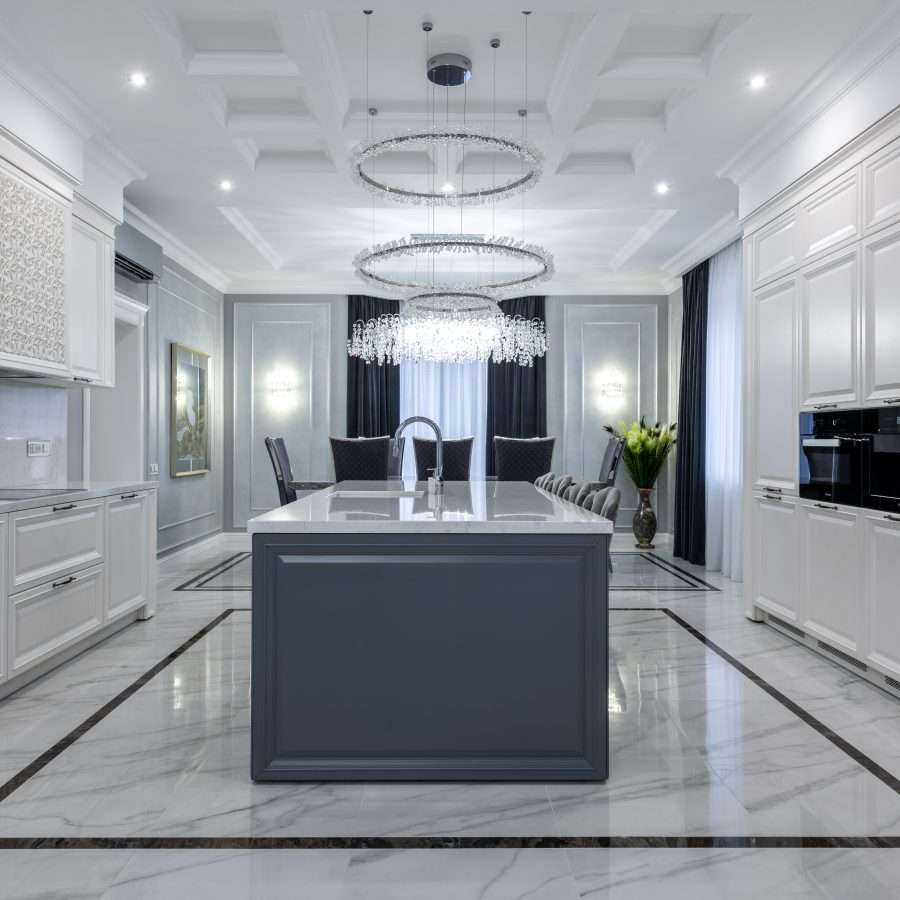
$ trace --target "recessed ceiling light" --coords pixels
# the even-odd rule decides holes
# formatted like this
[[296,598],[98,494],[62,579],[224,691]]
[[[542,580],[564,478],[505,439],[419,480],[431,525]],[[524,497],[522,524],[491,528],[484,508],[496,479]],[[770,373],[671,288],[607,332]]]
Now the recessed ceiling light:
[[656,184],[655,189],[657,194],[662,195],[668,194],[670,190],[670,185],[666,182],[663,181]]
[[767,77],[763,74],[759,73],[752,76],[749,80],[748,84],[750,89],[754,91],[758,91],[764,89],[767,84]]
[[229,179],[225,178],[219,182],[219,186],[220,190],[225,191],[231,191],[233,188],[233,182]]
[[442,185],[441,189],[442,193],[446,194],[450,194],[455,192],[455,187],[451,182],[447,182]]
[[132,71],[129,76],[129,82],[132,87],[139,88],[144,88],[147,84],[147,75],[141,71]]

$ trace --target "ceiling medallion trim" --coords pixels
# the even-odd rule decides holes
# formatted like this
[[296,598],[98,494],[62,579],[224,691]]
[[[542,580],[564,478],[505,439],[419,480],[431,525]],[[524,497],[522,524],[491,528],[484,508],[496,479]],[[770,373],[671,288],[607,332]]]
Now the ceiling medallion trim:
[[[555,271],[553,255],[543,247],[505,237],[480,238],[464,235],[442,235],[438,237],[411,237],[373,246],[358,253],[353,261],[357,276],[373,288],[390,291],[404,298],[409,294],[475,294],[497,299],[511,293],[530,289],[552,277]],[[373,266],[380,262],[405,257],[425,256],[436,253],[451,253],[489,256],[498,259],[506,258],[521,263],[530,263],[536,266],[536,271],[516,277],[489,281],[481,280],[443,281],[439,278],[432,281],[423,279],[401,280],[373,272]]]
[[[515,196],[532,188],[540,178],[543,170],[544,158],[540,150],[528,141],[493,135],[484,131],[464,125],[456,125],[424,131],[405,132],[359,144],[353,153],[352,168],[353,180],[371,193],[404,204],[456,207],[462,205],[481,205]],[[464,149],[490,151],[512,156],[519,160],[524,169],[522,173],[505,182],[480,189],[447,193],[410,190],[379,179],[365,171],[366,164],[377,157],[420,147],[439,147],[453,143],[466,145]]]

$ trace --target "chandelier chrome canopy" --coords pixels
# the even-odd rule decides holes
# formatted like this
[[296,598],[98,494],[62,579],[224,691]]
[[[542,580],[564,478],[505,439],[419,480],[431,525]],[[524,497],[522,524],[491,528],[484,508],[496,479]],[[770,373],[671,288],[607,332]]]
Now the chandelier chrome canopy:
[[[523,366],[533,366],[535,357],[543,357],[546,352],[546,334],[543,321],[505,315],[491,298],[449,292],[407,301],[401,312],[354,323],[351,337],[347,342],[348,354],[370,363],[397,365],[404,361],[424,361],[462,363],[491,360],[496,363],[513,362]],[[480,303],[478,314],[473,314],[467,309]]]
[[[375,195],[403,204],[438,206],[482,205],[512,197],[534,187],[542,173],[544,157],[537,148],[525,140],[493,135],[485,131],[462,124],[457,124],[407,132],[361,143],[353,153],[352,172],[354,180]],[[453,148],[460,159],[470,152],[490,153],[511,160],[514,168],[517,162],[519,171],[507,180],[460,190],[419,190],[377,177],[366,169],[375,158],[395,153],[423,150],[435,158],[443,157],[449,148]]]
[[[505,237],[485,238],[479,235],[458,234],[430,235],[415,235],[368,248],[360,252],[353,260],[357,275],[373,289],[391,292],[406,299],[413,294],[456,293],[480,294],[497,299],[514,292],[527,291],[551,277],[554,271],[553,255],[542,247]],[[454,275],[450,272],[437,270],[434,261],[436,257],[447,254],[470,261],[470,268],[481,268],[476,265],[484,260],[487,271],[476,271]],[[416,274],[404,275],[378,270],[385,262],[413,259]],[[510,268],[496,272],[498,262]],[[509,270],[514,267],[518,274]]]

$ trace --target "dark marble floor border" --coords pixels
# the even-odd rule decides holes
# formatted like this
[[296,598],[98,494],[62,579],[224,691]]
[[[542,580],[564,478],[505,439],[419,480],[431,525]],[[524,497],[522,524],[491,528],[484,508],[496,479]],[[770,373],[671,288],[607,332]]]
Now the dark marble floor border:
[[246,550],[235,554],[216,564],[198,575],[194,576],[171,590],[176,591],[208,591],[231,590],[250,590],[250,588],[213,588],[205,587],[211,580],[229,570],[253,555]]
[[660,568],[678,576],[692,584],[698,588],[710,592],[720,592],[720,589],[712,585],[685,569],[671,561],[651,552],[645,552],[642,555]]
[[238,608],[229,608],[222,612],[149,669],[19,772],[0,786],[0,803],[4,800],[60,755],[77,740],[107,717],[153,678],[234,613],[242,610]]
[[667,835],[603,836],[550,836],[455,837],[451,836],[345,837],[200,837],[42,837],[0,838],[0,850],[178,850],[199,849],[240,850],[322,850],[546,849],[716,849],[720,848],[773,849],[846,849],[900,849],[900,836],[671,836]]

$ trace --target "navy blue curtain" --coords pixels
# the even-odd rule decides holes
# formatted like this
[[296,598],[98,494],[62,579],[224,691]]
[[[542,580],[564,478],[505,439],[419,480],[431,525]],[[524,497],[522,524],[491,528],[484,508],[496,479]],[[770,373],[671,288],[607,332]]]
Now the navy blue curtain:
[[[347,437],[375,437],[387,435],[392,436],[399,425],[400,387],[399,366],[388,364],[366,363],[358,358],[348,356],[347,383]],[[384,314],[395,314],[399,312],[399,301],[360,295],[349,295],[348,300],[348,338],[352,336],[353,324],[358,321],[367,321]]]
[[[521,366],[516,363],[488,363],[488,375],[486,469],[488,475],[496,475],[493,442],[494,436],[525,438],[546,436],[546,357],[535,358],[533,367]],[[508,315],[545,321],[545,296],[531,296],[500,301],[501,310]]]
[[706,527],[705,495],[706,491],[705,428],[706,376],[706,349],[709,263],[707,259],[683,276],[683,315],[676,459],[676,481],[674,523],[674,555],[699,565],[705,565]]

